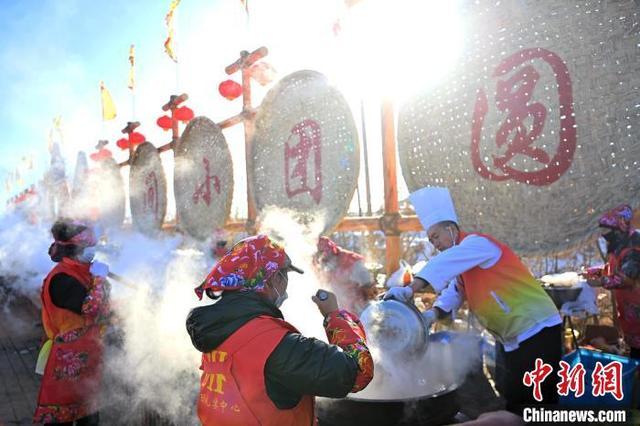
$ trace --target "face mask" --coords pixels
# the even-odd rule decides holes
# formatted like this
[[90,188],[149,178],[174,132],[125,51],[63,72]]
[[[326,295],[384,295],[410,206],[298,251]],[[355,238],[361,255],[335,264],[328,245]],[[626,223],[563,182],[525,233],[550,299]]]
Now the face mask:
[[607,245],[607,250],[610,252],[616,250],[618,246],[622,243],[624,238],[622,237],[618,231],[614,230],[604,235],[602,235],[602,238],[606,241]]
[[83,263],[91,263],[94,259],[96,253],[96,249],[95,245],[90,247],[85,247],[83,250],[77,257],[78,260]]
[[280,308],[284,302],[288,297],[288,295],[286,291],[281,295],[275,287],[273,287],[278,296],[274,302],[274,305],[278,308]]
[[450,227],[448,228],[447,228],[449,232],[452,242],[452,246],[456,246],[457,244],[452,231],[451,227]]

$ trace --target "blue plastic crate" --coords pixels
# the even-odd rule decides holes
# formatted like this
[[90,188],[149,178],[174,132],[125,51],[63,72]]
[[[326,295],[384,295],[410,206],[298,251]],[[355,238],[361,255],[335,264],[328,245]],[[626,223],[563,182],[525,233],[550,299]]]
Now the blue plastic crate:
[[[559,404],[573,407],[580,406],[615,408],[626,408],[631,406],[636,382],[636,369],[640,364],[640,362],[629,358],[617,355],[581,348],[577,351],[574,351],[564,356],[563,360],[568,363],[573,367],[580,361],[585,369],[585,378],[584,376],[585,393],[577,399],[571,390],[567,396],[559,396]],[[619,401],[612,395],[608,393],[603,396],[594,397],[592,394],[592,380],[591,376],[598,361],[604,366],[613,361],[619,361],[622,365],[622,379],[623,399]]]

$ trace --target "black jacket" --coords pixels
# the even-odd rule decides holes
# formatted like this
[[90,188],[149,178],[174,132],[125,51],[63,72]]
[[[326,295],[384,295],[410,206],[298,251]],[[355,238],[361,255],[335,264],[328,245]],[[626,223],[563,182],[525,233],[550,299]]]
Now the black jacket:
[[620,261],[620,269],[623,274],[629,278],[636,280],[640,278],[640,252],[636,249],[640,248],[640,231],[636,231],[629,236],[626,236],[615,242],[615,244],[611,244],[609,248],[609,252],[613,252],[617,257],[625,248],[635,248],[636,250],[632,250],[626,253],[626,254]]
[[[291,332],[286,335],[271,354],[266,362],[264,374],[267,394],[279,409],[295,408],[303,395],[323,396],[337,398],[345,397],[354,385],[358,369],[356,361],[347,355],[338,347],[313,338],[307,338],[298,333]],[[250,320],[260,315],[283,318],[281,311],[256,293],[250,292],[226,292],[218,303],[193,309],[187,317],[186,327],[195,348],[204,353],[214,350],[237,330]]]

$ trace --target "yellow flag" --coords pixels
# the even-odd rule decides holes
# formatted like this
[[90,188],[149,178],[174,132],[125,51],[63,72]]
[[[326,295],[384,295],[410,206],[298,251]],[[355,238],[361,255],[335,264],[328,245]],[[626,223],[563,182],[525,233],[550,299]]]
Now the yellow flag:
[[24,181],[19,170],[17,168],[15,171],[15,180],[16,184],[18,187],[22,187],[24,185]]
[[134,72],[135,58],[135,48],[134,44],[131,44],[130,47],[129,54],[129,58],[130,66],[128,78],[128,88],[132,90],[134,89],[135,85],[135,76]]
[[171,59],[175,62],[177,62],[177,57],[173,48],[173,44],[174,28],[173,24],[174,12],[181,0],[172,0],[170,6],[168,13],[165,17],[165,21],[168,29],[168,36],[164,43],[165,51]]
[[105,86],[104,87],[104,82],[101,81],[100,84],[101,99],[102,105],[102,112],[103,120],[113,120],[116,116],[116,109],[111,96],[109,92]]
[[240,0],[241,3],[246,14],[249,15],[249,0]]

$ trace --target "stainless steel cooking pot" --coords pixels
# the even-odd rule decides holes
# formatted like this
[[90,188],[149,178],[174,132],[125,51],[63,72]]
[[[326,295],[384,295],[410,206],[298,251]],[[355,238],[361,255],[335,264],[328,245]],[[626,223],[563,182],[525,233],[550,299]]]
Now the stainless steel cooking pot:
[[396,300],[391,299],[376,302],[371,304],[362,312],[360,319],[365,329],[368,341],[370,345],[378,348],[385,353],[394,355],[403,354],[410,356],[417,353],[424,353],[428,345],[428,325],[424,317],[414,305]]

